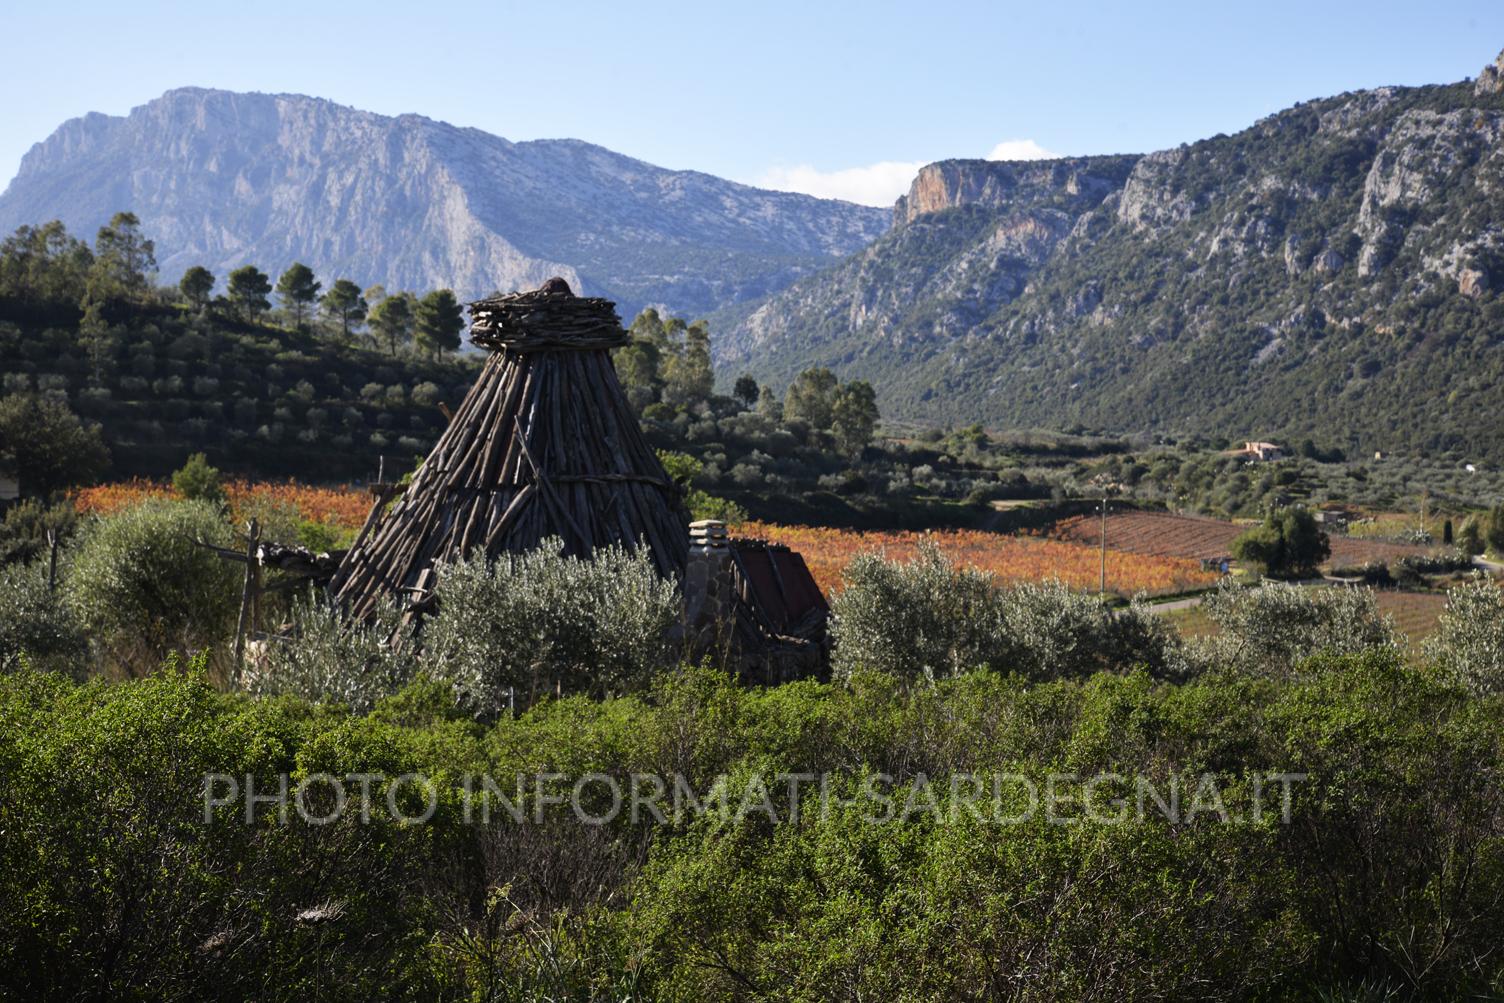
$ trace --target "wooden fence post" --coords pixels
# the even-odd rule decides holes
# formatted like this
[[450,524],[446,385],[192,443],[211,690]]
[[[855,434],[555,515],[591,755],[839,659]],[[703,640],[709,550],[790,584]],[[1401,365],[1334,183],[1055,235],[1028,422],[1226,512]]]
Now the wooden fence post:
[[258,519],[252,518],[248,525],[248,542],[246,554],[246,567],[240,608],[236,631],[235,650],[235,682],[237,686],[241,683],[247,624],[255,597],[258,576],[257,572],[258,550],[260,534]]

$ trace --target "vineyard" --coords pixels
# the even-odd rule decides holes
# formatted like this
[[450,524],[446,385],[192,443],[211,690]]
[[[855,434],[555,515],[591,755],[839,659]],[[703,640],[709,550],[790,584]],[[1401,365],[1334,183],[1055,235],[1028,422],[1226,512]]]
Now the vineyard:
[[[224,483],[225,497],[237,522],[243,515],[267,506],[286,508],[296,511],[300,518],[333,526],[346,531],[358,530],[370,508],[371,498],[364,491],[351,487],[328,488],[307,486],[296,482],[252,482],[244,480],[231,480]],[[92,513],[107,515],[148,498],[173,498],[176,494],[170,485],[143,479],[127,481],[79,489],[73,496],[75,506],[81,514]]]
[[[1233,542],[1248,526],[1215,519],[1154,512],[1124,511],[1109,514],[1107,521],[1108,546],[1113,550],[1149,556],[1209,559],[1228,556]],[[1330,537],[1332,566],[1359,565],[1370,562],[1383,562],[1427,551],[1425,547],[1334,534]],[[1057,523],[1049,535],[1052,539],[1079,544],[1096,544],[1100,543],[1101,523],[1100,517],[1078,516]]]
[[[912,559],[921,540],[934,541],[955,563],[976,567],[1009,582],[1056,579],[1076,588],[1094,591],[1099,585],[1101,554],[1097,548],[1047,538],[999,535],[982,531],[882,532],[747,523],[735,528],[737,535],[763,538],[787,545],[801,553],[821,588],[828,592],[839,588],[843,571],[856,554],[877,551],[896,559]],[[1198,562],[1189,558],[1160,556],[1109,549],[1107,556],[1107,590],[1126,597],[1141,592],[1153,595],[1184,591],[1214,584],[1219,576],[1202,570]]]
[[[934,541],[955,562],[988,571],[1006,582],[1057,579],[1073,587],[1095,591],[1100,581],[1100,552],[1090,536],[1081,542],[963,530],[915,532],[855,531],[805,526],[783,526],[753,522],[734,527],[736,535],[764,538],[790,546],[802,554],[823,591],[839,589],[845,567],[856,554],[879,551],[894,559],[912,559],[921,540]],[[238,480],[225,482],[225,495],[237,522],[267,505],[294,510],[300,518],[330,525],[349,533],[360,527],[369,510],[370,496],[355,487],[313,487],[292,482],[252,482]],[[1109,591],[1121,595],[1175,593],[1214,584],[1218,576],[1201,570],[1195,553],[1168,554],[1134,548],[1111,526],[1106,578]],[[73,496],[79,513],[109,514],[148,497],[174,497],[171,485],[140,479],[80,489]],[[1190,523],[1210,523],[1213,527],[1232,526],[1209,520],[1184,520]]]

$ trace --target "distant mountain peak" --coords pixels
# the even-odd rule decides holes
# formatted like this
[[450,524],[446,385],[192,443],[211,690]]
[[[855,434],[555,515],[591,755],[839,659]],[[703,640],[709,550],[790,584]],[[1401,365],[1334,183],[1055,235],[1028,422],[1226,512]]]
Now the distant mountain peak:
[[694,316],[775,291],[876,239],[889,222],[883,210],[747,187],[698,172],[665,170],[578,139],[510,140],[410,113],[390,117],[306,95],[247,93],[189,86],[176,88],[120,117],[93,113],[68,121],[27,153],[19,173],[0,198],[0,232],[58,217],[86,237],[118,210],[133,210],[156,243],[161,274],[169,282],[191,265],[204,264],[220,276],[248,261],[274,274],[299,259],[322,275],[415,290],[448,285],[465,297],[530,287],[558,273],[583,292],[616,298],[627,312],[649,303]]

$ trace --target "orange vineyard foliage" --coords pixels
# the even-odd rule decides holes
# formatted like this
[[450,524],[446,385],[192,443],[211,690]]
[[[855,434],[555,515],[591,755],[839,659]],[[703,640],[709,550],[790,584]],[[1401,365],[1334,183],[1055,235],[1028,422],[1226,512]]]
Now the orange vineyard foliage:
[[[233,479],[224,483],[225,493],[233,512],[238,513],[249,500],[293,507],[305,519],[334,525],[347,530],[356,530],[364,523],[372,498],[364,491],[351,487],[314,487],[291,482],[254,482]],[[170,498],[177,497],[171,485],[139,479],[80,489],[72,496],[79,513],[109,514],[150,497]]]
[[[987,571],[1007,582],[1055,579],[1078,589],[1096,590],[1100,575],[1100,551],[1096,548],[1039,537],[1008,536],[975,530],[869,532],[748,522],[735,527],[735,535],[763,538],[787,545],[801,553],[821,588],[827,592],[840,586],[843,572],[853,557],[864,552],[881,551],[893,559],[912,560],[920,540],[932,539],[953,562]],[[1107,586],[1110,591],[1127,597],[1139,592],[1158,594],[1182,591],[1216,583],[1218,574],[1202,570],[1198,560],[1107,551]]]
[[[840,588],[845,567],[860,553],[879,551],[894,559],[912,560],[922,539],[932,539],[954,562],[987,571],[1008,582],[1056,579],[1078,589],[1095,590],[1099,583],[1100,551],[1095,547],[1053,539],[965,530],[872,532],[748,522],[734,528],[736,535],[769,539],[800,551],[821,588],[827,592]],[[352,531],[360,529],[370,508],[370,495],[355,487],[314,487],[291,482],[254,482],[238,480],[225,482],[226,495],[236,519],[248,500],[291,506],[304,518]],[[1218,575],[1202,570],[1197,559],[1108,550],[1107,589],[1125,597],[1140,592],[1160,595],[1214,584]],[[140,479],[80,489],[72,496],[80,513],[109,514],[149,497],[176,497],[169,484]]]

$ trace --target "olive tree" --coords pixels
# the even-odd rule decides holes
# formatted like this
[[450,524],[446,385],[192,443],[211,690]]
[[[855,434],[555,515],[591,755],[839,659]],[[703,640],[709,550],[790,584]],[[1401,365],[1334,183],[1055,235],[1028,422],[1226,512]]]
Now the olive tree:
[[197,650],[212,646],[230,634],[238,607],[240,569],[197,543],[201,542],[227,547],[233,545],[231,531],[212,504],[201,501],[169,501],[152,499],[97,521],[83,530],[66,579],[67,597],[72,609],[107,656],[115,658],[126,673],[138,673],[155,664],[171,649]]
[[1203,608],[1223,633],[1202,645],[1201,656],[1209,668],[1223,668],[1242,673],[1270,677],[1285,677],[1297,674],[1302,662],[1316,654],[1347,655],[1378,649],[1396,650],[1400,643],[1391,618],[1379,610],[1373,589],[1345,587],[1306,587],[1274,582],[1250,590],[1225,582],[1204,600]]
[[895,562],[879,554],[859,555],[846,570],[846,587],[833,599],[834,673],[842,679],[862,669],[885,673],[907,681],[939,679],[982,668],[1042,680],[1084,676],[1100,670],[1123,671],[1143,667],[1160,676],[1179,676],[1185,672],[1179,641],[1172,628],[1136,602],[1126,609],[1114,609],[1098,597],[1077,591],[1059,582],[1025,583],[1001,588],[990,573],[954,565],[934,544],[925,541],[914,561]]
[[389,643],[397,631],[399,617],[396,604],[383,608],[372,623],[348,620],[332,605],[311,595],[293,603],[291,632],[288,638],[273,638],[255,651],[242,682],[249,692],[261,694],[288,694],[315,701],[333,701],[364,712],[411,680],[416,673],[417,659],[410,638],[399,638],[401,643]]
[[639,687],[670,658],[670,631],[682,614],[677,584],[660,577],[645,549],[632,552],[616,547],[599,548],[589,560],[564,555],[562,542],[552,538],[533,551],[490,560],[480,557],[439,567],[436,591],[439,610],[423,627],[424,665],[430,676],[451,683],[461,701],[482,716],[493,716],[506,706],[509,694],[526,703],[549,692],[605,694]]
[[1483,695],[1504,692],[1504,593],[1497,584],[1482,576],[1478,576],[1449,590],[1445,608],[1439,619],[1437,632],[1426,645],[1427,654],[1444,673],[1476,694]]

